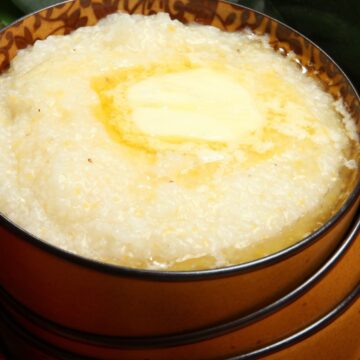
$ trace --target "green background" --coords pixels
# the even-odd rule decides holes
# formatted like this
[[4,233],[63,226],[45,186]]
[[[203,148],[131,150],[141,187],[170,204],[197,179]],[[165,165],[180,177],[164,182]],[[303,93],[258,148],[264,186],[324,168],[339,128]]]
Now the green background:
[[[275,17],[296,29],[308,37],[320,46],[332,56],[345,71],[359,90],[360,88],[360,0],[250,0],[233,0],[233,1],[253,8]],[[47,3],[55,2],[57,0],[13,0],[18,3],[19,9],[9,0],[1,0],[0,5],[0,24],[5,25],[28,12]]]

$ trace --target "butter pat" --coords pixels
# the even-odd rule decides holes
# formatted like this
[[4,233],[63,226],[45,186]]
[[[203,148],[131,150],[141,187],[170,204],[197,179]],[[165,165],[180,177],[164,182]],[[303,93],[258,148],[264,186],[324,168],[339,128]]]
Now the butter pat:
[[236,80],[232,78],[230,74],[212,69],[193,69],[179,72],[152,76],[134,84],[128,89],[127,98],[131,111],[131,119],[139,130],[148,135],[163,138],[168,141],[178,141],[189,140],[227,143],[232,142],[242,142],[263,126],[265,119],[257,109],[255,101],[249,92]]

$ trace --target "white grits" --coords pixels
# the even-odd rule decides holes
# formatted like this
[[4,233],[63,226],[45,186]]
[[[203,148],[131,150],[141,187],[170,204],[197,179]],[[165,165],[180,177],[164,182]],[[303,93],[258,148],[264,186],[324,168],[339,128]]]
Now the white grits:
[[[148,17],[117,14],[108,17],[93,27],[82,28],[66,36],[52,36],[19,53],[13,61],[9,70],[0,77],[0,212],[29,232],[54,245],[89,258],[130,266],[157,269],[187,269],[223,266],[260,257],[299,240],[319,226],[337,205],[336,199],[346,186],[340,174],[345,170],[356,171],[357,161],[348,156],[351,145],[357,138],[354,125],[342,105],[322,90],[318,83],[301,72],[292,60],[274,52],[264,39],[246,32],[236,34],[224,33],[212,27],[183,25],[164,14]],[[126,88],[148,76],[175,72],[194,68],[215,68],[233,75],[252,96],[265,120],[265,126],[239,143],[213,144],[209,142],[186,141],[174,142],[141,134],[135,130],[115,129],[109,118],[127,115]]]

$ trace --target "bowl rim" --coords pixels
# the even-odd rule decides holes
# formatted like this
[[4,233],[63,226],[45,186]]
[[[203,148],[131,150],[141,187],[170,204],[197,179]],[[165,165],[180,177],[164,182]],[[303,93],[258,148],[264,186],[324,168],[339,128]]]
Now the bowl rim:
[[[0,228],[3,227],[23,240],[41,249],[62,260],[100,272],[111,274],[150,280],[171,281],[190,281],[217,278],[255,271],[275,264],[294,256],[302,250],[312,245],[317,241],[340,221],[352,207],[360,195],[360,177],[353,189],[336,213],[329,217],[325,223],[307,236],[296,242],[296,243],[278,251],[257,259],[234,265],[208,269],[183,271],[158,270],[137,268],[133,268],[125,266],[108,263],[79,255],[51,244],[32,234],[20,226],[16,224],[0,211]],[[311,45],[319,50],[335,67],[341,76],[342,75],[360,103],[360,97],[355,87],[343,70],[331,56],[307,37],[283,22],[261,12],[242,5],[225,0],[215,0],[219,3],[222,3],[251,12],[255,13],[270,20],[275,22],[301,37]],[[70,3],[75,3],[76,0],[66,0],[30,13],[14,21],[0,30],[0,35],[13,27],[19,26],[22,21],[33,16],[42,11],[57,7],[61,7]]]

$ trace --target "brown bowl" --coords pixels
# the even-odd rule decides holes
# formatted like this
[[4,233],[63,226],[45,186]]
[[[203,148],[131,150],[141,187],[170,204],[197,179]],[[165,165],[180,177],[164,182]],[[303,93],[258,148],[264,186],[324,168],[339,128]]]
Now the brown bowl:
[[[142,360],[147,359],[186,359],[208,360],[215,359],[250,360],[265,356],[271,359],[312,359],[318,353],[322,354],[321,359],[332,360],[358,360],[360,345],[356,336],[350,338],[342,333],[341,329],[351,329],[355,335],[360,331],[360,312],[356,310],[360,304],[360,268],[358,264],[360,253],[359,231],[360,227],[360,220],[357,220],[341,245],[326,263],[310,278],[293,291],[269,306],[260,310],[260,315],[255,313],[247,317],[237,320],[237,324],[227,324],[216,337],[214,329],[208,328],[201,334],[193,333],[191,338],[183,336],[183,344],[160,344],[155,341],[145,343],[142,338],[142,346],[133,342],[124,343],[124,339],[113,337],[104,338],[63,328],[40,317],[18,302],[3,290],[0,294],[0,335],[12,356],[22,359],[31,355],[31,359],[81,359],[85,358]],[[344,320],[343,311],[352,315],[351,319]],[[328,339],[321,334],[330,332],[332,336]],[[358,305],[354,304],[358,298]],[[322,339],[321,343],[315,339]]]
[[[31,235],[0,215],[0,283],[3,290],[19,303],[43,319],[59,327],[97,336],[121,338],[125,343],[142,345],[156,341],[160,344],[168,338],[179,339],[187,334],[232,323],[237,319],[255,313],[291,292],[323,266],[341,242],[354,216],[359,200],[359,173],[352,180],[350,194],[337,213],[320,228],[309,236],[292,246],[267,257],[247,263],[218,269],[184,272],[174,272],[139,270],[106,264],[83,258],[54,247]],[[51,7],[23,18],[0,32],[0,71],[4,71],[18,50],[52,34],[64,35],[79,27],[92,25],[106,15],[120,10],[131,13],[153,14],[162,11],[185,23],[194,22],[210,24],[226,31],[236,31],[247,27],[257,34],[269,34],[271,46],[284,54],[293,51],[299,64],[307,69],[310,76],[317,78],[328,92],[336,98],[341,97],[358,124],[360,117],[360,100],[353,87],[342,71],[323,51],[297,32],[271,18],[249,9],[217,0],[133,0],[75,0]]]

